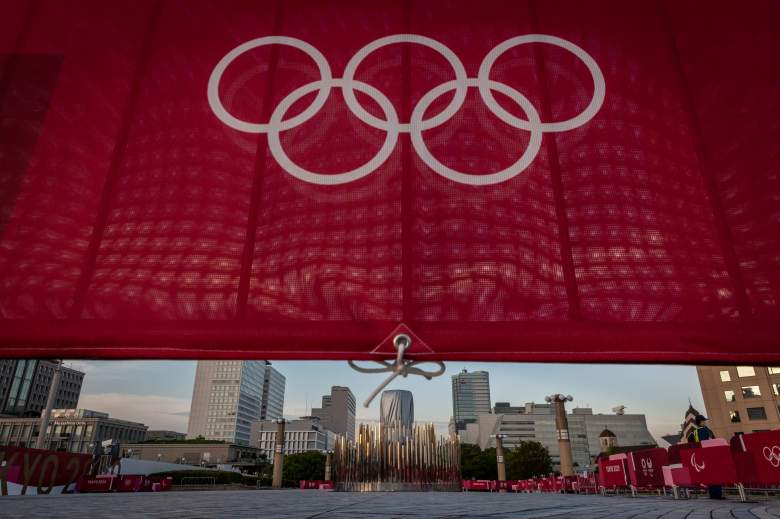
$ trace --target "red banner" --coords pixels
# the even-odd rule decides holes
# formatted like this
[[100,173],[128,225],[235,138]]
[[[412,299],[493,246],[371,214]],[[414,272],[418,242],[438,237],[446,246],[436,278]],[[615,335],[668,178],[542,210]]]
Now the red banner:
[[430,1],[255,2],[190,0],[116,2],[4,2],[0,9],[0,349],[2,357],[42,356],[108,358],[256,358],[363,359],[394,352],[387,341],[401,329],[415,339],[408,356],[428,359],[762,363],[780,361],[780,228],[777,159],[780,148],[780,68],[772,66],[780,49],[778,2],[698,2]]
[[58,492],[74,491],[76,482],[89,470],[92,459],[92,455],[5,446],[0,446],[0,495],[9,495],[9,484],[20,486],[18,493],[23,495],[28,493],[28,489],[34,489],[36,494],[48,494],[56,487],[64,487],[58,488]]

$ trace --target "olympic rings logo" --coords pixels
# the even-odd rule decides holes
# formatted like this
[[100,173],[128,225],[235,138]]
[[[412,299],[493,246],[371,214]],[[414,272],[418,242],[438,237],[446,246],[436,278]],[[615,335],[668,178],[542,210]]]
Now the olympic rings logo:
[[[511,38],[495,46],[483,59],[476,78],[467,76],[464,65],[453,51],[436,40],[416,34],[397,34],[377,39],[361,48],[349,61],[341,78],[334,78],[326,58],[314,47],[303,40],[284,36],[267,36],[247,41],[227,53],[215,66],[208,82],[207,97],[213,113],[226,125],[242,132],[267,134],[270,151],[277,163],[289,174],[305,182],[323,185],[337,185],[355,181],[374,172],[387,160],[395,147],[400,133],[409,133],[414,150],[427,166],[440,175],[455,182],[476,186],[491,185],[507,181],[524,171],[537,158],[544,132],[563,132],[582,126],[593,118],[602,106],[606,92],[604,77],[597,63],[585,50],[565,39],[545,34],[528,34]],[[582,112],[566,121],[542,122],[537,110],[525,95],[510,86],[490,79],[491,69],[500,56],[514,47],[530,43],[545,43],[565,49],[579,58],[590,72],[594,87],[592,99]],[[456,171],[436,159],[424,141],[422,133],[445,123],[463,106],[468,88],[477,88],[482,100],[492,113],[509,126],[530,132],[527,148],[515,162],[501,171],[479,174]],[[267,123],[250,122],[235,117],[223,106],[219,93],[220,82],[227,67],[241,55],[255,48],[274,44],[290,46],[307,54],[319,68],[320,79],[301,86],[290,93],[275,107]],[[368,162],[349,171],[335,174],[324,174],[306,170],[292,161],[281,145],[280,134],[304,123],[316,115],[328,99],[332,88],[340,88],[346,105],[357,118],[369,126],[387,132],[380,150]],[[356,70],[367,56],[381,47],[399,43],[411,43],[425,46],[441,54],[452,68],[455,78],[440,84],[424,94],[413,109],[409,122],[402,122],[389,99],[375,87],[355,79]],[[384,113],[384,119],[374,116],[360,105],[355,95],[356,90],[373,99]],[[444,110],[426,119],[425,112],[437,98],[453,90],[455,95]],[[514,115],[502,107],[495,99],[493,91],[506,95],[525,113],[525,119]],[[306,95],[316,91],[316,95],[311,104],[295,116],[285,119],[285,115],[292,105]]]
[[780,446],[775,445],[771,447],[763,447],[763,456],[772,466],[776,468],[780,467]]

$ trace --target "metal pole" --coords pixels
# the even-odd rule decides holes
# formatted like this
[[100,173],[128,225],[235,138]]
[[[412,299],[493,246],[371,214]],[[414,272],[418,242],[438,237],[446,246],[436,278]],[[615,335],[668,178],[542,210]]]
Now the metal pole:
[[326,455],[325,462],[325,471],[324,478],[326,482],[331,481],[332,477],[332,459],[333,451],[328,451],[324,454]]
[[[502,439],[506,436],[502,434],[496,434],[495,437],[496,449],[497,471],[498,481],[506,481],[506,470],[504,458],[504,451]],[[501,488],[498,490],[501,492],[505,492],[505,489]]]
[[282,476],[284,456],[285,438],[285,420],[280,418],[277,422],[277,431],[275,441],[275,446],[273,468],[272,488],[277,489],[282,488]]
[[41,416],[40,429],[35,448],[38,449],[45,449],[47,431],[51,416],[51,413],[55,403],[61,377],[61,368],[62,360],[57,360],[48,396],[47,404],[45,409]]
[[547,396],[546,400],[552,403],[554,407],[556,428],[559,450],[560,468],[562,476],[574,476],[573,463],[573,457],[569,435],[568,422],[565,410],[565,402],[574,400],[571,396],[565,396],[561,394]]

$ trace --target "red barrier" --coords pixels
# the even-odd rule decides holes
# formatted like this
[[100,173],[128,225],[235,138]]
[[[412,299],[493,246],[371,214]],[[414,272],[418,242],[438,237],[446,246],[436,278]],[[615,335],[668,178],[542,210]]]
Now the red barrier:
[[735,438],[732,444],[732,452],[740,480],[745,484],[764,486],[773,486],[780,485],[780,430],[768,431],[741,435]]
[[599,467],[599,472],[598,476],[600,486],[606,488],[624,488],[628,486],[629,482],[627,474],[626,460],[626,456],[621,454],[612,456],[608,459],[600,458],[598,463]]
[[[0,461],[7,469],[1,479],[6,483],[14,483],[22,486],[21,494],[26,494],[28,487],[36,489],[36,493],[43,494],[51,492],[52,488],[63,486],[63,492],[72,491],[72,486],[88,471],[92,457],[90,455],[6,446],[0,446]],[[7,485],[2,485],[3,493],[7,493]]]
[[115,489],[118,492],[137,492],[142,491],[145,487],[146,477],[142,475],[124,475],[119,477]]
[[672,487],[688,487],[693,486],[690,474],[688,469],[684,467],[679,463],[671,465],[665,466],[662,468],[665,486]]
[[721,439],[722,443],[706,445],[704,441],[701,447],[692,447],[680,451],[682,467],[688,470],[693,485],[732,485],[738,483],[737,471],[731,453],[731,449],[725,441]]
[[575,491],[581,493],[598,493],[598,482],[595,474],[591,473],[586,476],[577,476],[575,487]]
[[627,466],[630,485],[636,488],[659,488],[664,486],[664,480],[662,467],[669,464],[667,450],[662,448],[655,448],[637,451],[627,452]]
[[462,480],[462,486],[463,490],[468,491],[492,491],[492,480]]
[[84,493],[106,492],[110,492],[114,489],[115,481],[117,480],[117,476],[105,475],[101,475],[99,476],[84,476],[79,479],[76,486],[77,492]]
[[495,480],[491,482],[491,490],[497,491],[500,490],[505,490],[507,491],[512,490],[512,485],[511,481],[503,480]]

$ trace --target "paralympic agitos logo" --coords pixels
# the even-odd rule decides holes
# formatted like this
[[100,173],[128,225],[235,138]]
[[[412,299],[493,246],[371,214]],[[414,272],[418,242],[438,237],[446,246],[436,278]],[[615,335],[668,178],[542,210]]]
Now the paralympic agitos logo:
[[[283,36],[267,36],[248,41],[231,50],[217,63],[209,79],[207,95],[211,109],[223,123],[239,131],[250,133],[267,133],[271,155],[287,173],[305,182],[324,185],[345,184],[369,175],[381,166],[391,154],[401,133],[409,133],[413,147],[420,158],[436,173],[455,182],[477,186],[496,184],[509,180],[524,171],[537,157],[544,132],[563,132],[577,128],[592,119],[602,106],[605,96],[605,81],[598,64],[585,50],[565,39],[545,34],[529,34],[510,38],[491,49],[481,63],[477,77],[468,77],[463,64],[456,54],[445,45],[433,39],[415,34],[398,34],[376,39],[362,48],[348,61],[342,78],[333,78],[328,60],[314,47],[299,39]],[[571,52],[581,60],[590,72],[593,82],[593,95],[587,107],[577,116],[559,122],[542,122],[536,109],[526,96],[514,88],[490,78],[492,68],[497,59],[511,48],[528,43],[542,43],[557,46]],[[423,138],[422,132],[444,124],[463,106],[468,88],[477,88],[483,102],[496,117],[512,127],[530,132],[530,138],[525,150],[515,162],[501,171],[479,174],[457,171],[444,165],[429,150]],[[317,65],[321,79],[304,85],[292,91],[275,107],[267,123],[249,122],[235,117],[224,106],[219,96],[220,82],[227,67],[241,55],[255,48],[274,44],[290,46],[306,53]],[[345,102],[350,111],[365,124],[386,132],[384,143],[374,157],[364,164],[352,170],[335,174],[324,174],[306,170],[292,161],[281,145],[280,134],[308,121],[323,107],[333,87],[340,88]],[[398,43],[413,43],[432,48],[445,58],[454,72],[454,79],[441,83],[423,95],[412,111],[410,121],[402,122],[390,101],[381,91],[369,84],[355,79],[355,74],[362,61],[371,53],[382,47]],[[377,118],[360,105],[354,91],[359,91],[373,99],[384,112],[384,119]],[[493,91],[501,92],[519,106],[525,114],[526,119],[515,116],[502,107],[495,99]],[[453,90],[455,95],[444,110],[432,117],[424,118],[426,111],[435,100]],[[293,117],[285,119],[286,113],[296,101],[316,90],[316,96],[308,107]]]

